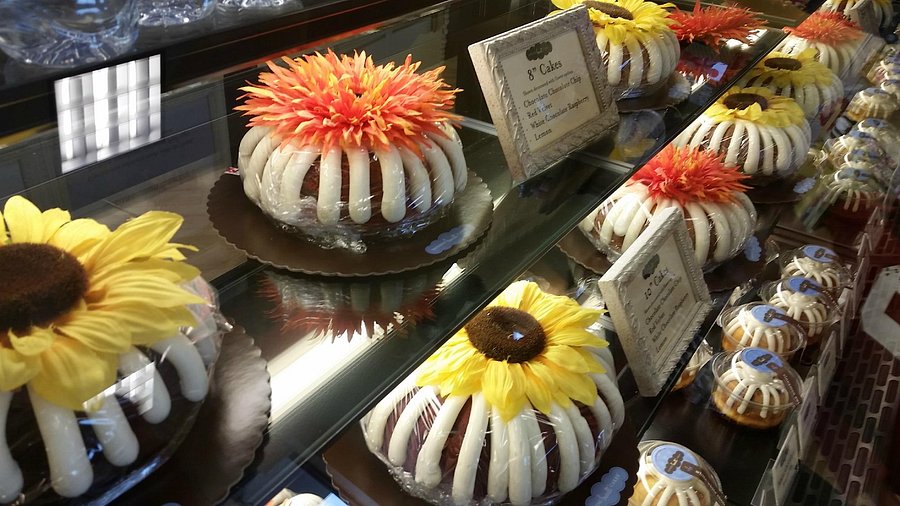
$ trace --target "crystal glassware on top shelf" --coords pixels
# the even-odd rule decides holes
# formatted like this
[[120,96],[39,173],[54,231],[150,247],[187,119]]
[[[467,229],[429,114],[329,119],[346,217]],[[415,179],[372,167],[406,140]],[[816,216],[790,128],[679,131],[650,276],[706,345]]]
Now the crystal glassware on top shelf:
[[104,61],[127,52],[134,44],[138,34],[137,0],[6,0],[0,3],[0,16],[4,21],[0,26],[0,49],[19,62],[43,67],[66,68]]
[[182,26],[205,19],[214,13],[216,6],[216,0],[138,0],[139,10],[139,24],[143,27],[165,28]]

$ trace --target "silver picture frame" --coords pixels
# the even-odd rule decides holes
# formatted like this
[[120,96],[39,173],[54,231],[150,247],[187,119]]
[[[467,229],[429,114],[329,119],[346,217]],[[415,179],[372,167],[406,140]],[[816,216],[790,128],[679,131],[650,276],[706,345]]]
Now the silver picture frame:
[[[570,153],[585,146],[607,134],[618,122],[618,111],[602,65],[602,59],[585,5],[578,5],[560,13],[535,21],[469,46],[469,52],[504,153],[514,180],[519,183],[547,169]],[[521,97],[512,92],[510,79],[521,79],[525,76],[507,76],[502,65],[508,58],[524,54],[532,61],[532,53],[540,53],[540,46],[569,32],[577,34],[580,55],[584,68],[577,71],[589,80],[597,106],[600,113],[579,124],[566,125],[564,133],[546,146],[533,150],[526,136],[526,118],[521,116],[517,106]],[[570,58],[578,56],[574,53],[565,53]]]
[[695,257],[693,246],[680,208],[673,207],[655,215],[650,221],[647,228],[602,277],[598,283],[618,337],[635,377],[641,396],[655,396],[659,394],[712,307],[711,298],[700,266]]

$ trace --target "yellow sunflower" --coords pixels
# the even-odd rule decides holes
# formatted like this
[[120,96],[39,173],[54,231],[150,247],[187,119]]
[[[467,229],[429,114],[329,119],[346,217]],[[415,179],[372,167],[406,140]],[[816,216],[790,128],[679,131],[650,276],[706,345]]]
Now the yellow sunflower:
[[808,48],[800,53],[792,55],[775,51],[770,53],[754,67],[750,70],[743,80],[756,82],[779,88],[785,88],[789,87],[795,88],[814,84],[824,86],[830,86],[836,77],[827,66],[819,62],[816,58],[818,51],[813,48]]
[[481,391],[486,401],[508,421],[518,414],[528,403],[543,413],[549,415],[553,401],[565,409],[575,400],[590,406],[598,397],[597,388],[589,374],[604,372],[604,368],[591,350],[608,346],[607,342],[585,330],[596,321],[601,312],[583,308],[570,298],[545,294],[534,283],[521,281],[512,284],[423,364],[417,382],[419,386],[436,386],[442,396],[456,395],[468,396]]
[[[651,2],[640,0],[552,0],[553,4],[560,9],[566,9],[579,4],[585,4],[588,8],[589,17],[596,33],[603,31],[612,44],[624,44],[627,33],[632,33],[639,39],[643,39],[649,35],[653,35],[670,30],[670,26],[676,23],[665,8],[675,7],[670,3],[661,5]],[[554,11],[550,14],[555,14],[562,11]]]
[[804,112],[800,106],[791,98],[779,96],[767,88],[761,87],[743,87],[734,86],[727,91],[711,106],[703,114],[717,123],[732,120],[740,119],[764,125],[783,128],[788,126],[802,124],[805,120]]
[[164,212],[150,212],[127,222],[114,231],[90,219],[72,219],[68,212],[56,208],[42,212],[28,200],[17,196],[9,199],[0,215],[0,391],[12,391],[26,384],[36,393],[50,402],[74,410],[85,410],[84,403],[116,381],[117,356],[134,345],[148,345],[176,334],[178,327],[195,324],[195,319],[185,305],[203,303],[202,299],[181,288],[179,284],[198,276],[198,270],[182,262],[185,256],[178,250],[189,247],[169,242],[182,223],[181,216]]

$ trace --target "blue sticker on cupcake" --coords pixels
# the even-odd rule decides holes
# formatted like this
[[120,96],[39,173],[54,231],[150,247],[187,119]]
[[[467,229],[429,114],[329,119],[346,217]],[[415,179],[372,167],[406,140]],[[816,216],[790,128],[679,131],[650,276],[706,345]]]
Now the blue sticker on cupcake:
[[783,367],[784,363],[778,355],[771,351],[763,348],[752,347],[746,348],[741,352],[741,361],[757,371],[767,373],[771,373],[775,370]]
[[837,257],[834,251],[828,248],[818,245],[807,245],[802,248],[803,254],[808,258],[821,263],[832,263]]
[[815,281],[801,276],[795,276],[788,279],[786,284],[792,292],[799,293],[804,295],[817,296],[823,293],[823,287]]
[[695,456],[687,449],[679,445],[671,444],[664,444],[653,449],[651,453],[651,462],[660,474],[675,481],[690,481],[694,477],[683,469],[686,467],[691,468],[696,468],[699,463]]
[[787,315],[779,308],[765,304],[754,306],[750,311],[752,316],[759,322],[770,327],[780,327],[785,325],[786,321],[785,316]]
[[879,129],[888,127],[888,124],[884,120],[872,118],[867,118],[859,123],[860,126],[864,128],[872,128]]

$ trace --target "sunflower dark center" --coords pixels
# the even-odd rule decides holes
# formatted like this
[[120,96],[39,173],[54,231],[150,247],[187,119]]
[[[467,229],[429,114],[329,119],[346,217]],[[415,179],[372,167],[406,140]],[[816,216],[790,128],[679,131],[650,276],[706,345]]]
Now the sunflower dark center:
[[473,346],[488,358],[498,361],[507,361],[511,363],[519,363],[528,361],[539,355],[545,348],[546,336],[541,326],[537,320],[526,312],[508,307],[496,306],[484,310],[475,317],[465,326],[469,339]]
[[767,59],[764,63],[765,66],[774,69],[794,71],[802,69],[802,63],[798,60],[793,58],[779,57]]
[[611,3],[592,0],[588,0],[583,2],[584,5],[592,9],[598,10],[612,17],[620,18],[628,20],[633,20],[633,16],[631,12],[625,8]]
[[9,330],[22,331],[33,325],[44,326],[71,309],[87,291],[88,285],[87,274],[82,266],[74,256],[56,247],[44,244],[19,243],[0,247],[0,332]]
[[723,104],[730,109],[745,109],[753,105],[754,103],[759,105],[762,110],[766,110],[768,107],[768,101],[763,97],[753,93],[736,93],[724,98]]

